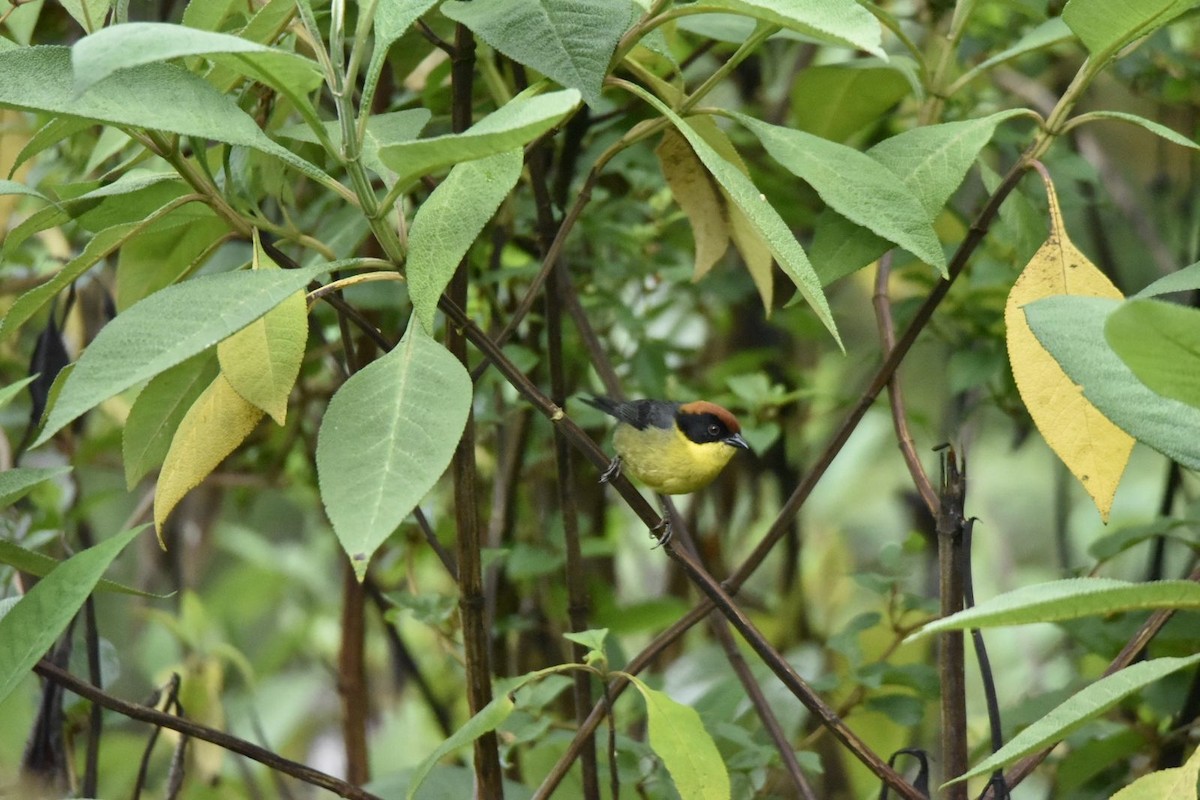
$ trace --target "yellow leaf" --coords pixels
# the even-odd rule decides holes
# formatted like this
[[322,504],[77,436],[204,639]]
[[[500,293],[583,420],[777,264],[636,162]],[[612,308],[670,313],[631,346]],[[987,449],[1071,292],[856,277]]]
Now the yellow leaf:
[[1110,800],[1161,800],[1166,797],[1175,800],[1197,800],[1197,784],[1200,779],[1200,749],[1197,749],[1182,767],[1165,769],[1144,775],[1112,796]]
[[1073,382],[1038,341],[1028,325],[1022,307],[1044,297],[1063,295],[1122,298],[1118,289],[1067,238],[1053,184],[1044,175],[1049,201],[1051,235],[1021,272],[1007,299],[1005,313],[1007,346],[1016,386],[1033,420],[1047,443],[1078,479],[1095,502],[1103,520],[1107,522],[1116,487],[1124,471],[1135,440],[1111,422],[1084,397],[1081,387]]
[[723,206],[724,199],[715,183],[684,137],[673,127],[666,130],[656,151],[663,173],[676,201],[689,219],[696,245],[694,274],[693,279],[698,280],[704,276],[726,251],[730,237]]
[[769,314],[772,307],[774,282],[772,269],[773,257],[770,248],[757,229],[722,190],[722,195],[729,218],[732,238],[759,292],[765,310]]
[[[285,423],[288,398],[299,372],[307,340],[307,311],[304,292],[297,292],[256,321],[219,343],[217,350],[221,370],[233,388],[244,400],[268,413],[280,426]],[[278,269],[277,265],[261,250],[256,231],[254,268]]]
[[189,409],[176,430],[158,479],[154,503],[154,519],[161,545],[163,525],[167,517],[180,500],[216,468],[249,435],[263,415],[262,410],[244,400],[233,388],[223,374],[219,374]]

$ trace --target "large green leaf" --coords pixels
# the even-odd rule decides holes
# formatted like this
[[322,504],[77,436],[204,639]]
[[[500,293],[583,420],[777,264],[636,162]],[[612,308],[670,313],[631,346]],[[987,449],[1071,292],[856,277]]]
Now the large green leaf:
[[565,87],[578,89],[589,106],[599,102],[603,80],[616,47],[630,20],[629,0],[507,0],[503,3],[484,3],[447,0],[439,8],[446,16],[465,25],[492,47],[513,60],[537,70]]
[[841,341],[819,281],[810,264],[806,255],[784,220],[753,183],[739,168],[721,156],[696,130],[653,95],[635,88],[635,92],[671,121],[688,141],[696,155],[755,228],[770,249],[776,261],[797,287],[801,294],[840,346]]
[[1200,290],[1200,261],[1171,273],[1156,280],[1134,295],[1135,298],[1144,298],[1173,293]]
[[866,51],[886,61],[887,57],[881,46],[882,27],[875,17],[854,0],[702,0],[692,8],[693,13],[703,10],[712,11],[729,11],[779,26],[817,40]]
[[32,468],[12,468],[0,471],[0,508],[5,508],[18,500],[40,483],[70,471],[70,467],[62,467]]
[[922,202],[896,175],[870,156],[847,146],[803,132],[769,124],[745,115],[735,114],[736,118],[756,135],[772,158],[813,187],[827,204],[844,217],[899,245],[944,274],[946,269],[945,254]]
[[233,98],[223,94],[202,78],[182,68],[162,63],[145,64],[118,72],[80,96],[75,90],[69,48],[57,46],[39,46],[0,53],[0,105],[94,120],[99,122],[165,131],[248,147],[277,157],[309,176],[326,183],[332,180],[318,169],[268,138],[251,117],[239,108]]
[[1141,381],[1158,394],[1195,406],[1200,406],[1200,310],[1161,301],[1142,299],[1125,302],[1107,317],[1105,335],[1109,345]]
[[578,107],[580,96],[578,90],[569,89],[540,95],[521,94],[461,134],[454,134],[413,141],[382,144],[379,149],[379,156],[383,164],[396,172],[400,178],[396,185],[403,187],[418,177],[441,167],[498,154],[523,146],[557,125]]
[[330,401],[320,427],[316,456],[321,498],[331,523],[359,578],[364,578],[371,555],[430,490],[449,464],[465,425],[472,395],[471,377],[455,357],[425,334],[420,324],[410,320],[409,329],[397,347],[348,379]]
[[1088,721],[1097,717],[1130,695],[1172,673],[1200,663],[1200,655],[1183,658],[1160,658],[1135,664],[1092,683],[1055,708],[1015,736],[998,751],[955,780],[964,780],[987,773],[1012,763],[1025,756],[1043,749],[1063,739]]
[[75,91],[81,93],[119,70],[186,56],[230,54],[239,54],[237,59],[225,59],[227,67],[242,62],[271,85],[301,86],[306,89],[314,88],[320,82],[322,73],[317,63],[296,54],[278,50],[237,36],[164,23],[136,22],[107,27],[76,42],[71,49]]
[[172,212],[138,233],[121,246],[117,259],[116,304],[119,312],[125,310],[151,294],[181,280],[198,269],[230,232],[229,224],[204,204],[191,203]]
[[1074,382],[1081,386],[1085,397],[1109,419],[1135,438],[1193,470],[1200,469],[1200,409],[1160,395],[1141,382],[1105,341],[1104,326],[1109,313],[1122,305],[1120,300],[1073,296],[1058,296],[1037,301],[1025,307],[1026,319],[1038,340]]
[[1196,0],[1070,0],[1063,9],[1062,16],[1065,22],[1080,39],[1094,57],[1105,58],[1114,54],[1125,45],[1158,29],[1198,4]]
[[646,703],[648,722],[648,743],[666,767],[680,796],[692,800],[730,800],[731,788],[728,772],[716,746],[695,709],[677,702],[665,693],[652,689],[639,679],[627,675]]
[[133,538],[147,526],[142,526],[116,535],[93,547],[83,551],[63,562],[39,582],[0,619],[0,640],[5,643],[0,649],[0,703],[10,694],[51,646],[83,604],[110,563]]
[[337,267],[329,264],[296,270],[246,271],[204,276],[159,291],[122,313],[102,329],[81,356],[51,410],[45,426],[34,447],[46,441],[61,428],[102,401],[140,383],[206,349],[257,319],[315,278]]
[[445,179],[430,195],[417,211],[409,235],[409,250],[405,272],[415,312],[427,331],[431,333],[438,300],[462,258],[519,178],[523,164],[523,153],[519,148],[504,153],[456,165]]
[[1182,580],[1135,583],[1103,578],[1073,578],[1026,586],[981,602],[970,608],[931,622],[911,638],[917,638],[944,631],[1060,621],[1121,612],[1162,608],[1193,609],[1200,608],[1200,584]]
[[[883,141],[868,150],[867,155],[886,168],[910,191],[918,198],[931,225],[935,220],[1001,122],[1026,113],[1022,110],[1008,110],[977,119],[914,128]],[[811,250],[811,257],[823,284],[827,284],[856,270],[876,259],[891,247],[886,239],[838,214],[827,211],[818,218]]]

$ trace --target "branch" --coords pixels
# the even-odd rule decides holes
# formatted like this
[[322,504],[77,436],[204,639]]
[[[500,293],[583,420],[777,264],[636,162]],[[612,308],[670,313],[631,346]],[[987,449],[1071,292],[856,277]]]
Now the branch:
[[327,790],[349,800],[382,800],[382,798],[337,778],[281,756],[260,746],[215,729],[142,705],[124,701],[85,681],[43,659],[34,666],[35,672],[90,701],[127,717],[175,731],[187,736],[208,742],[261,763],[270,768],[291,776],[301,781]]

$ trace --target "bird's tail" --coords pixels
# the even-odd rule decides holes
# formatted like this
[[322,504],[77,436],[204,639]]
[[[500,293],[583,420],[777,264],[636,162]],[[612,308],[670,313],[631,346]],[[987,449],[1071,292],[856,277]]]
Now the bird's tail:
[[584,402],[611,416],[616,417],[618,404],[610,398],[602,396],[585,396],[581,395],[580,399]]

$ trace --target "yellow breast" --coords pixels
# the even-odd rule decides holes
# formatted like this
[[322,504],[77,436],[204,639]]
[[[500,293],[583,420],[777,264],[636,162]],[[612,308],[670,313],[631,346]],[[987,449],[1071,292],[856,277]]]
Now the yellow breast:
[[651,427],[640,431],[629,425],[622,423],[616,426],[613,443],[625,472],[655,491],[664,494],[685,494],[693,492],[709,484],[729,462],[737,448],[722,442],[698,444],[689,439],[677,428],[663,429]]

